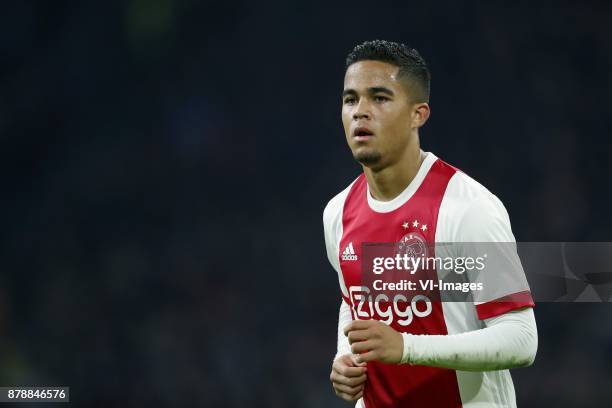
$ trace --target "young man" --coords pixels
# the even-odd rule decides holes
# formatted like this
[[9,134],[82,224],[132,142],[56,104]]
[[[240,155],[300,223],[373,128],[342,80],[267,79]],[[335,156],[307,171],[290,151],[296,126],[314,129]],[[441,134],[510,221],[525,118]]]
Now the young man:
[[402,302],[389,302],[386,309],[371,298],[371,288],[364,287],[364,274],[360,260],[364,253],[363,243],[405,243],[412,240],[423,248],[440,243],[515,243],[507,213],[501,202],[483,186],[435,156],[420,149],[419,129],[429,118],[429,70],[418,52],[401,44],[384,41],[370,41],[357,46],[347,57],[342,102],[342,119],[347,141],[354,157],[363,166],[363,173],[326,205],[323,217],[328,259],[338,274],[342,297],[339,320],[337,352],[330,377],[335,393],[344,400],[357,402],[358,407],[516,407],[514,389],[508,369],[530,365],[534,360],[537,348],[537,331],[533,311],[534,305],[514,246],[498,260],[496,272],[519,268],[520,274],[498,279],[489,273],[487,280],[491,289],[477,296],[479,301],[447,302],[399,291]]

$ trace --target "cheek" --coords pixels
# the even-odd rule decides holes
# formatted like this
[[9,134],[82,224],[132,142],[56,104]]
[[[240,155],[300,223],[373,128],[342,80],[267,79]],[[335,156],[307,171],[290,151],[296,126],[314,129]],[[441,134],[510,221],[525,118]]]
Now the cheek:
[[387,149],[392,151],[401,150],[401,147],[405,144],[410,132],[410,128],[408,123],[405,118],[400,115],[386,117],[385,125],[382,130],[383,136],[382,140]]
[[394,114],[389,117],[387,129],[392,133],[398,136],[404,136],[410,132],[410,126],[409,121],[407,115],[410,113],[398,112],[394,112]]
[[347,109],[343,109],[341,114],[342,116],[342,121],[345,133],[346,134],[348,135],[348,133],[350,130],[351,116],[350,111],[349,113]]

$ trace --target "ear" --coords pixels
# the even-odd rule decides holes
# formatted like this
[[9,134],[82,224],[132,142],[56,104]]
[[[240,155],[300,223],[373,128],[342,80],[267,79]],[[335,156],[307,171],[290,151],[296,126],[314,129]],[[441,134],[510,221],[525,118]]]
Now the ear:
[[415,103],[413,107],[412,118],[412,128],[419,128],[425,124],[428,119],[430,115],[430,108],[427,102],[421,103]]

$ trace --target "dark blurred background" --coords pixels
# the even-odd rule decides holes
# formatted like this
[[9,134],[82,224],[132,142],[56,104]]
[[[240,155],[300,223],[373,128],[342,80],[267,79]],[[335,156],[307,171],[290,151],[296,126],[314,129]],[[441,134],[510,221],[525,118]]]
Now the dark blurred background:
[[[418,48],[432,69],[432,116],[420,135],[423,147],[473,176],[501,198],[508,209],[517,241],[610,241],[611,128],[612,6],[605,2],[572,2],[545,6],[523,1],[512,5],[445,2],[396,3],[352,2],[336,7],[325,1],[263,3],[129,0],[125,1],[22,1],[3,4],[0,16],[0,162],[2,173],[2,272],[0,276],[0,385],[70,385],[73,406],[342,407],[327,379],[335,349],[337,312],[340,299],[336,275],[326,261],[322,230],[322,210],[329,199],[347,185],[360,171],[345,145],[340,116],[344,57],[356,43],[377,38],[401,41]],[[513,371],[519,406],[596,407],[612,405],[612,307],[608,304],[540,304],[535,308],[541,342],[534,366]]]

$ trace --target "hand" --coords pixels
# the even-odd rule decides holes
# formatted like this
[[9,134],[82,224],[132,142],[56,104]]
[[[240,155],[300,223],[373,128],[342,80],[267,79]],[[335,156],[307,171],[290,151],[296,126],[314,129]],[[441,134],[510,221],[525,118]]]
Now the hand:
[[344,328],[344,332],[347,337],[350,344],[352,352],[357,355],[357,362],[367,362],[376,360],[386,363],[396,364],[400,362],[403,355],[403,339],[401,334],[389,326],[377,320],[354,320]]
[[333,363],[330,377],[335,393],[341,398],[346,401],[355,401],[362,397],[366,379],[366,370],[365,363],[358,363],[355,356],[351,354],[346,354],[336,358]]

